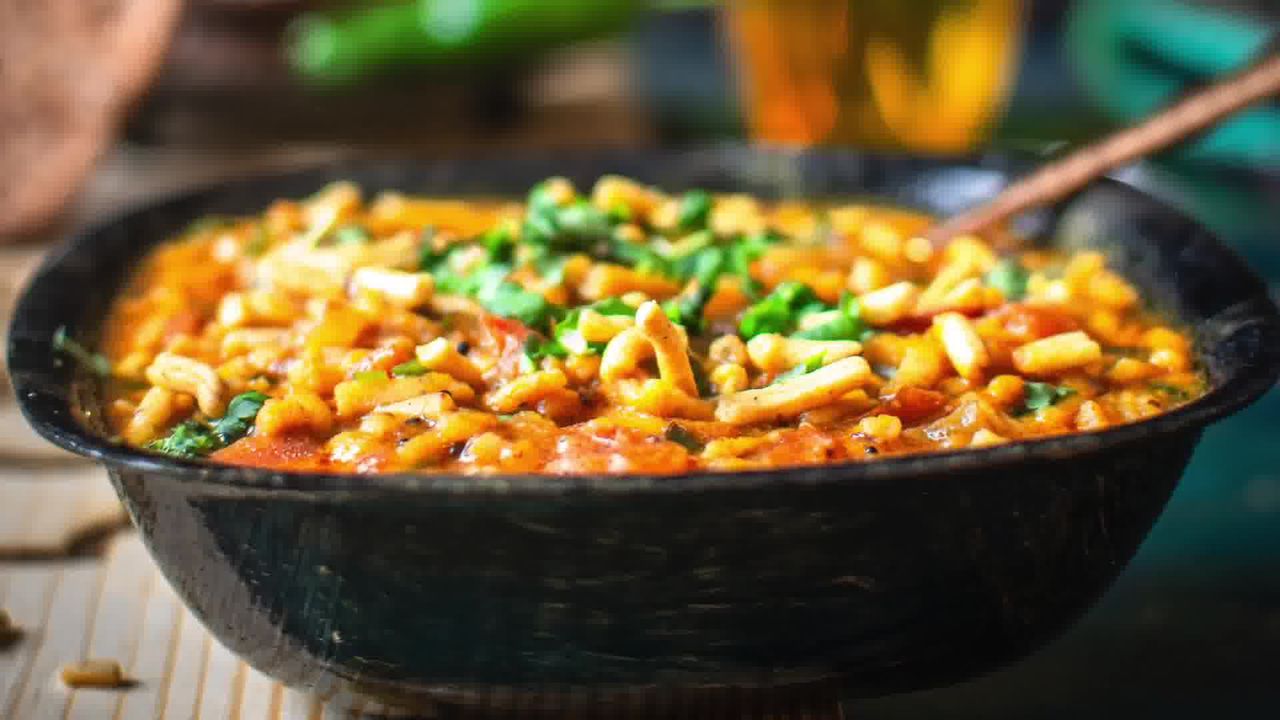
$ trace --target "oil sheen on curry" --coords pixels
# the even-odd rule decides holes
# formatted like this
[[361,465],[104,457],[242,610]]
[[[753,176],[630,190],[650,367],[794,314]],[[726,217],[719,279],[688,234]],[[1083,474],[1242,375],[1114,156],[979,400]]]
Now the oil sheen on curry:
[[1003,257],[979,237],[958,237],[941,249],[918,237],[930,218],[901,210],[867,205],[767,203],[749,196],[666,192],[620,177],[603,177],[588,191],[556,177],[537,184],[524,202],[421,198],[389,193],[366,199],[352,183],[335,183],[303,201],[277,200],[258,217],[204,219],[150,254],[109,315],[98,364],[107,375],[109,422],[124,443],[167,455],[284,470],[373,473],[390,472],[670,474],[865,461],[898,454],[983,447],[1137,421],[1184,403],[1204,392],[1187,334],[1159,323],[1132,286],[1094,252],[1066,256],[1036,250]]

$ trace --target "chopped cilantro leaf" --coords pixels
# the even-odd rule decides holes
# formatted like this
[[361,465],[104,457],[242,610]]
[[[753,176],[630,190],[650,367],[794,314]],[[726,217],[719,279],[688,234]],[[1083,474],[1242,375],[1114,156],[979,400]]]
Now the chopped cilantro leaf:
[[775,377],[771,384],[778,383],[808,374],[815,371],[823,366],[825,353],[818,353],[811,357],[802,364],[782,373]]
[[429,243],[424,246],[420,260],[420,268],[433,274],[438,291],[472,297],[491,313],[517,320],[534,329],[545,329],[561,309],[548,301],[540,294],[529,291],[507,280],[512,268],[509,264],[491,261],[494,251],[505,243],[493,239],[489,263],[473,268],[462,274],[451,268],[449,263],[453,252],[468,249],[468,245],[459,244],[441,252],[430,249]]
[[582,307],[588,308],[602,315],[617,316],[634,316],[636,309],[619,298],[615,297],[609,297]]
[[493,228],[480,237],[480,241],[488,253],[488,262],[493,263],[506,263],[511,261],[515,243],[509,232],[504,228]]
[[859,302],[848,292],[842,294],[835,319],[812,328],[795,333],[794,337],[816,340],[863,340],[870,332],[861,318],[861,310]]
[[739,328],[740,334],[745,338],[749,339],[758,335],[770,333],[788,334],[795,325],[801,315],[808,311],[825,308],[810,288],[800,283],[788,281],[781,283],[767,296],[747,309],[741,317]]
[[527,207],[529,212],[541,214],[555,211],[559,207],[549,191],[549,187],[555,178],[548,178],[534,185],[530,190],[527,200]]
[[617,298],[611,297],[583,306],[572,309],[555,326],[553,340],[562,348],[575,354],[600,354],[603,350],[604,343],[587,343],[578,332],[578,324],[583,310],[590,309],[602,315],[619,316],[633,316],[636,309]]
[[1184,401],[1190,398],[1190,394],[1187,390],[1177,386],[1165,383],[1157,382],[1153,382],[1149,384],[1150,389],[1168,396],[1175,401]]
[[712,196],[704,190],[695,189],[685,193],[680,200],[677,223],[681,230],[695,230],[707,226],[713,202]]
[[351,224],[340,227],[333,231],[332,235],[334,244],[339,246],[348,245],[361,245],[369,243],[372,238],[371,234],[365,227],[358,225]]
[[752,263],[762,257],[769,247],[779,241],[779,237],[771,233],[762,233],[741,238],[728,246],[727,266],[726,272],[738,277],[741,289],[751,298],[755,298],[759,296],[760,284],[750,275],[750,267]]
[[528,362],[526,369],[530,371],[537,367],[541,360],[548,357],[563,358],[569,356],[569,351],[556,338],[549,339],[539,334],[533,333],[528,336],[523,347],[524,355]]
[[630,208],[623,204],[617,204],[608,210],[608,217],[611,222],[620,224],[631,221],[632,217],[632,212]]
[[521,241],[529,245],[550,249],[551,241],[555,236],[557,231],[554,213],[534,213],[531,207],[524,222]]
[[548,326],[550,322],[558,313],[560,309],[540,294],[526,290],[512,282],[502,281],[495,284],[488,284],[480,288],[475,294],[476,299],[491,313],[517,320],[531,328],[543,328]]
[[173,428],[167,436],[149,444],[148,448],[164,454],[182,458],[200,458],[224,447],[247,435],[251,429],[258,413],[268,398],[262,393],[251,391],[236,396],[231,400],[223,417],[211,424],[192,419],[184,421]]
[[985,277],[986,284],[999,290],[1007,300],[1014,301],[1023,299],[1026,294],[1029,274],[1015,258],[1004,258],[989,270]]
[[534,268],[543,281],[551,285],[561,285],[564,281],[564,271],[566,263],[569,257],[564,255],[551,255],[536,258],[533,262]]
[[555,201],[548,189],[549,180],[538,184],[531,191],[527,201],[522,240],[526,244],[546,249],[577,250],[587,249],[597,243],[607,241],[611,235],[613,221],[610,215],[597,208],[586,199],[578,199],[562,207]]
[[559,210],[556,217],[558,229],[561,235],[568,238],[574,246],[580,246],[584,243],[607,239],[611,232],[611,226],[608,216],[586,200],[579,200]]
[[221,442],[210,426],[197,420],[187,420],[174,427],[166,437],[151,442],[147,448],[163,454],[181,458],[198,458],[208,455],[221,447]]
[[695,254],[693,279],[696,284],[693,290],[673,299],[664,305],[664,309],[673,322],[680,324],[695,333],[702,331],[704,324],[703,314],[706,306],[715,292],[719,278],[726,268],[726,253],[721,247],[707,247]]
[[507,283],[507,278],[511,271],[511,266],[503,264],[489,264],[472,268],[464,274],[459,274],[451,271],[443,273],[444,277],[437,277],[437,286],[444,288],[449,291],[474,297],[484,303],[482,296],[487,297],[497,292],[498,287]]
[[103,355],[89,351],[69,336],[65,326],[60,326],[55,330],[52,340],[53,349],[70,357],[86,370],[100,377],[107,377],[111,375],[111,367],[109,362]]
[[259,392],[249,391],[236,396],[231,400],[223,417],[211,425],[214,433],[225,446],[247,435],[252,427],[258,413],[269,397]]
[[654,275],[674,276],[674,272],[669,261],[646,244],[634,243],[624,239],[613,236],[608,242],[604,252],[599,259],[616,263],[630,267],[638,272]]
[[697,277],[700,268],[707,268],[705,255],[711,252],[723,254],[726,249],[716,245],[715,237],[709,231],[699,231],[691,234],[672,244],[666,252],[659,252],[647,244],[635,243],[615,236],[610,240],[599,259],[618,263],[645,274],[658,275],[685,282]]
[[418,359],[413,359],[394,366],[391,370],[391,375],[395,377],[399,377],[420,376],[426,374],[427,369]]
[[713,247],[715,240],[713,235],[707,231],[701,231],[691,234],[671,245],[665,256],[670,264],[671,272],[677,279],[687,280],[692,278],[696,275],[701,257],[709,251],[716,250],[723,252],[720,248]]
[[1036,382],[1026,382],[1024,389],[1024,399],[1021,414],[1032,412],[1049,407],[1064,399],[1073,395],[1076,391],[1070,387],[1053,385],[1048,383]]
[[423,271],[433,271],[443,264],[448,254],[448,249],[442,251],[437,249],[435,243],[436,229],[430,226],[423,228],[420,234],[419,269]]

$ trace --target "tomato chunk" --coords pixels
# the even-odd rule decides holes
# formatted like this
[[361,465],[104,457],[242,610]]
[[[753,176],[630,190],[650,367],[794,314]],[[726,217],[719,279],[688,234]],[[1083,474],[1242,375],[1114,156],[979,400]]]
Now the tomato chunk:
[[880,412],[897,416],[905,425],[911,425],[929,418],[937,414],[946,405],[947,399],[943,393],[908,386],[902,388],[889,398]]
[[1007,306],[996,313],[1006,331],[1012,336],[1024,342],[1030,341],[1079,329],[1078,323],[1064,311],[1055,308],[1020,304]]
[[611,428],[602,432],[591,432],[580,429],[565,435],[557,441],[556,458],[547,467],[548,472],[566,474],[628,473],[633,474],[675,474],[691,470],[695,466],[687,450],[676,443],[658,439],[639,430],[631,428]]
[[519,321],[485,313],[481,322],[484,333],[498,356],[497,368],[499,377],[514,377],[520,373],[523,366],[524,346],[532,330]]
[[212,454],[213,459],[227,464],[262,467],[280,470],[320,470],[328,462],[321,443],[313,438],[298,436],[272,437],[259,436],[247,436]]

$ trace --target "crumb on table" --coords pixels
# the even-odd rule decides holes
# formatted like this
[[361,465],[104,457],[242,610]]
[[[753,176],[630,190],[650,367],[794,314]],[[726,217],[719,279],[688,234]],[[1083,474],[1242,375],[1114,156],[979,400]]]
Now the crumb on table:
[[132,684],[126,677],[119,663],[115,660],[103,659],[88,659],[64,665],[60,671],[60,677],[63,683],[71,688],[120,688],[127,687]]
[[22,635],[21,629],[13,623],[6,610],[0,609],[0,649],[4,649],[17,642]]

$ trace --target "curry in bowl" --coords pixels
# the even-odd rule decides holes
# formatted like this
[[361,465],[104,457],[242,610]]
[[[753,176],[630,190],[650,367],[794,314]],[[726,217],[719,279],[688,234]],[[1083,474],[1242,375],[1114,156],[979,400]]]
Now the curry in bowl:
[[938,249],[918,235],[932,219],[900,209],[861,204],[768,203],[746,195],[673,194],[610,175],[585,194],[558,177],[537,184],[525,202],[417,198],[388,192],[365,201],[355,184],[337,183],[302,201],[278,200],[257,217],[205,219],[150,254],[108,316],[98,357],[63,343],[108,376],[108,421],[124,443],[170,455],[288,471],[645,474],[768,468],[873,459],[889,455],[987,446],[1138,421],[1203,394],[1188,335],[1150,314],[1136,290],[1097,254],[1031,250],[1003,255],[979,237],[959,237]]

